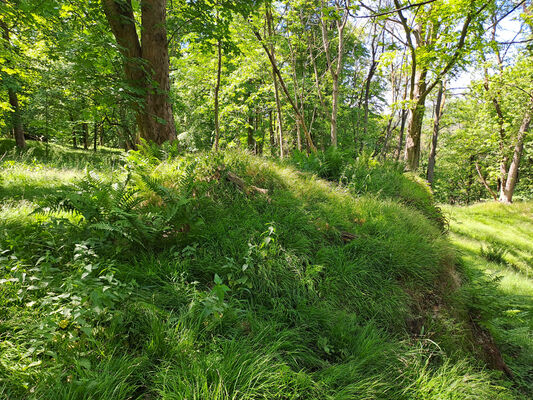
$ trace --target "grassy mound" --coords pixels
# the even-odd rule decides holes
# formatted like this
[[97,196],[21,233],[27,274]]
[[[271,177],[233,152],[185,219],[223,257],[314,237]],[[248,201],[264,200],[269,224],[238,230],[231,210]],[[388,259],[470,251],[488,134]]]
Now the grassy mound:
[[[2,163],[2,207],[0,211],[0,395],[12,399],[417,399],[512,399],[511,393],[497,383],[496,375],[455,345],[455,321],[443,318],[429,306],[442,302],[454,261],[452,249],[437,225],[411,206],[374,196],[354,196],[350,191],[287,167],[242,153],[204,154],[161,162],[148,154],[132,153],[123,165],[92,174],[74,169],[70,175],[54,166],[5,158]],[[47,182],[38,193],[19,190],[27,175],[31,182]]]
[[326,151],[313,154],[295,153],[289,163],[294,165],[300,170],[313,173],[323,178],[337,183],[346,188],[355,196],[371,195],[381,199],[393,200],[418,211],[433,222],[444,232],[447,228],[447,221],[439,207],[435,203],[432,192],[426,182],[414,174],[404,172],[404,165],[393,162],[380,163],[368,154],[363,154],[355,159],[350,155],[335,148],[330,148]]

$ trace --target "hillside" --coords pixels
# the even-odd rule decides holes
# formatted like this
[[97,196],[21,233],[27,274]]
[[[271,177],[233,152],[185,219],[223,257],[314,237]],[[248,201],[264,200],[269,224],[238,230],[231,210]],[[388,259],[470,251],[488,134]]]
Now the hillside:
[[[511,399],[526,395],[529,370],[522,370],[524,359],[517,360],[519,383],[514,385],[476,348],[475,333],[489,317],[481,313],[474,323],[472,310],[489,310],[475,291],[477,277],[469,277],[469,265],[480,259],[465,253],[460,278],[455,251],[433,215],[440,215],[428,190],[422,186],[410,200],[408,190],[395,200],[392,189],[419,184],[398,172],[381,172],[397,182],[387,194],[361,189],[355,182],[344,189],[280,163],[238,152],[200,153],[174,159],[145,150],[120,158],[100,159],[98,154],[78,157],[57,146],[53,156],[31,150],[22,155],[6,154],[0,162],[0,275],[0,396],[10,399],[446,399]],[[524,270],[529,256],[517,252],[509,260]],[[452,209],[452,231],[459,232],[454,219],[462,210]],[[528,340],[523,328],[515,337]]]

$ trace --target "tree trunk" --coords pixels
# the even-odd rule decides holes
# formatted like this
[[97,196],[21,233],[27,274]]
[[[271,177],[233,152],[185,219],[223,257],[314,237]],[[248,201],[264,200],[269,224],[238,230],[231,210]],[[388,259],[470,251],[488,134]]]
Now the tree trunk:
[[411,171],[415,171],[419,168],[421,141],[420,143],[424,114],[425,116],[425,102],[427,95],[426,84],[427,70],[423,69],[417,74],[416,87],[412,99],[416,104],[409,110],[408,115],[407,136],[406,140],[405,157],[407,164],[407,168]]
[[[398,162],[400,158],[401,153],[403,149],[403,144],[405,131],[405,127],[407,118],[407,110],[402,106],[401,112],[400,123],[400,129],[398,143],[397,151],[395,161]],[[407,99],[407,95],[409,87],[409,79],[408,76],[405,83],[405,87],[403,97],[403,103]]]
[[255,152],[255,148],[254,129],[254,118],[252,114],[250,114],[248,120],[248,129],[247,142],[248,150]]
[[408,125],[405,152],[405,159],[407,163],[407,168],[411,171],[415,171],[418,169],[420,156],[420,139],[424,115],[425,113],[425,105],[418,103],[414,109],[409,110],[409,121]]
[[[12,125],[14,133],[15,142],[17,147],[22,148],[26,147],[26,143],[24,135],[24,131],[22,123],[20,116],[20,108],[16,91],[13,87],[8,87],[8,92],[9,102],[12,109]],[[2,30],[2,37],[8,47],[8,51],[11,45],[10,42],[10,38],[8,26],[2,21],[0,21],[0,27]],[[9,61],[3,61],[9,64]]]
[[97,147],[98,131],[99,130],[98,123],[96,122],[94,122],[94,130],[93,145],[93,149],[96,153],[97,150]]
[[277,128],[279,136],[279,142],[280,158],[284,158],[283,149],[283,131],[282,114],[281,101],[280,99],[278,82],[276,74],[276,64],[275,51],[273,41],[273,31],[272,14],[270,8],[271,7],[267,7],[266,12],[267,32],[269,37],[270,45],[270,52],[272,56],[271,65],[272,63],[272,73],[274,88],[277,116]]
[[83,142],[84,150],[88,150],[89,144],[88,146],[89,126],[87,122],[85,122],[82,124]]
[[275,147],[276,141],[274,129],[273,124],[273,115],[272,110],[269,110],[269,136],[270,142],[271,156],[275,156]]
[[502,181],[502,188],[500,192],[499,201],[503,203],[511,204],[517,180],[519,167],[524,145],[524,140],[529,128],[531,121],[531,109],[528,109],[524,116],[519,130],[511,163],[507,174],[507,178],[505,184]]
[[131,0],[102,0],[104,12],[124,58],[124,68],[126,76],[131,86],[135,89],[132,94],[137,97],[136,114],[137,123],[141,137],[159,144],[176,138],[176,133],[174,120],[168,94],[170,87],[168,46],[166,31],[166,0],[141,0],[141,47],[135,26],[135,20]]
[[146,106],[144,122],[145,126],[145,138],[160,144],[168,140],[176,140],[176,129],[170,101],[168,96],[170,89],[169,64],[168,46],[166,28],[166,0],[142,0],[141,5],[141,11],[142,28],[141,33],[142,57],[148,62],[148,66],[152,68],[153,75],[149,76],[148,85],[148,92],[146,98]]
[[70,116],[70,120],[72,124],[72,140],[73,148],[76,149],[77,149],[77,131],[76,126],[73,115],[71,113]]
[[[393,127],[392,123],[393,121],[395,116],[395,112],[393,112],[390,116],[388,120],[387,126],[385,130],[385,136],[383,141],[383,145],[380,154],[380,159],[385,160],[387,157],[388,147],[391,135],[394,130],[397,126],[397,122]],[[376,147],[376,152],[378,151],[378,147]]]
[[433,130],[432,141],[431,149],[428,161],[427,176],[427,181],[433,189],[434,175],[434,170],[436,159],[436,151],[439,133],[440,131],[440,120],[442,116],[444,108],[445,102],[445,87],[443,82],[441,81],[439,85],[439,90],[437,95],[437,99],[435,107],[435,113]]
[[278,77],[279,83],[287,101],[289,102],[293,110],[296,115],[296,119],[298,120],[306,138],[307,143],[308,147],[311,151],[316,153],[317,151],[316,147],[313,142],[305,122],[304,116],[303,116],[292,98],[278,67],[275,59],[267,46],[263,43],[263,39],[258,31],[254,31],[253,33],[261,44],[264,50],[268,57],[273,69],[274,74]]
[[364,137],[366,138],[367,133],[368,129],[369,111],[369,104],[370,92],[371,82],[376,70],[377,66],[377,62],[372,61],[369,70],[365,84],[364,99],[364,104],[363,102],[364,110],[364,116],[363,125]]
[[[331,145],[336,148],[338,143],[337,136],[337,123],[338,107],[339,85],[339,75],[333,72],[332,77],[333,80],[332,97],[331,125],[330,131]],[[340,63],[340,60],[336,61]]]
[[[346,0],[345,3],[346,8],[344,14],[336,23],[338,40],[337,55],[335,62],[333,62],[330,52],[330,41],[328,35],[327,25],[329,21],[325,19],[324,11],[326,4],[323,0],[321,3],[321,11],[320,20],[324,51],[326,56],[327,66],[332,77],[332,106],[330,122],[330,138],[332,147],[337,147],[337,125],[338,107],[339,85],[339,77],[342,71],[344,50],[344,31],[349,15],[348,10],[350,6],[350,1]],[[341,5],[339,2],[335,2],[335,6],[337,14],[341,14]]]
[[476,170],[478,174],[480,181],[487,190],[490,193],[494,200],[497,200],[497,197],[495,192],[491,189],[481,171],[479,164],[476,161],[475,166]]
[[12,115],[12,122],[14,133],[15,141],[17,147],[22,148],[26,147],[26,143],[22,123],[20,116],[20,111],[18,99],[17,95],[14,89],[8,88],[9,101],[10,105],[13,110]]
[[217,64],[217,74],[215,90],[214,97],[214,105],[215,139],[215,151],[219,151],[219,140],[220,136],[219,117],[219,95],[221,78],[222,56],[222,48],[220,38],[217,42],[217,55],[218,59]]

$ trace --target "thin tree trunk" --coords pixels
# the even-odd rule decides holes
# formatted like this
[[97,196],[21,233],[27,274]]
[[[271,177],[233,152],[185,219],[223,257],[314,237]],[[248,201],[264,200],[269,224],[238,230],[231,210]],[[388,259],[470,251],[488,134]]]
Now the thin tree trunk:
[[74,119],[74,117],[71,113],[70,116],[70,120],[72,124],[72,140],[73,148],[76,149],[77,149],[77,134],[76,125]]
[[[324,51],[326,55],[327,67],[329,69],[332,79],[332,107],[330,121],[330,139],[332,147],[337,147],[337,124],[338,108],[339,86],[339,79],[343,66],[344,44],[344,31],[348,18],[348,10],[350,6],[350,1],[346,0],[345,5],[346,9],[342,17],[336,21],[337,33],[338,39],[337,56],[335,62],[335,68],[330,52],[330,43],[327,26],[328,21],[325,17],[324,12],[326,5],[323,0],[321,4],[321,11],[320,20]],[[336,10],[340,15],[341,7],[340,3],[336,1],[335,5]]]
[[15,140],[17,147],[22,148],[26,147],[26,143],[22,123],[20,116],[20,111],[18,99],[16,92],[12,88],[8,89],[9,101],[10,105],[13,110],[12,115],[12,121]]
[[415,103],[414,107],[410,108],[408,114],[407,135],[405,153],[405,159],[409,170],[414,171],[418,169],[420,159],[421,135],[423,123],[423,119],[425,114],[425,102],[427,94],[426,85],[427,69],[422,69],[418,75],[416,82],[416,86],[414,94],[412,98]]
[[398,122],[398,120],[394,125],[393,127],[392,123],[393,121],[395,116],[395,112],[393,112],[389,118],[383,143],[382,149],[380,154],[380,158],[384,161],[387,157],[387,154],[389,146],[389,142],[392,135],[392,132],[397,128]]
[[[396,162],[398,162],[403,149],[403,145],[405,131],[405,127],[407,118],[407,111],[406,109],[402,107],[400,121],[401,121],[400,126],[399,138],[398,143],[397,151],[395,159]],[[403,100],[404,104],[407,98],[407,94],[409,86],[409,80],[407,79],[405,83],[405,88],[403,96]]]
[[254,131],[254,118],[252,114],[250,114],[248,118],[248,129],[247,142],[248,150],[254,152],[255,148]]
[[82,125],[82,134],[84,150],[88,150],[89,144],[88,145],[89,138],[88,140],[89,132],[89,124],[86,122],[85,121]]
[[273,123],[274,125],[273,119],[273,115],[272,110],[269,110],[269,137],[270,141],[271,155],[274,156],[275,152],[275,148],[276,140],[274,128]]
[[481,182],[483,185],[491,195],[493,198],[493,199],[497,201],[499,199],[498,198],[495,192],[491,189],[482,173],[478,163],[476,161],[475,166],[475,167]]
[[436,159],[436,150],[438,141],[438,137],[440,132],[440,121],[444,110],[445,100],[445,84],[441,81],[439,85],[439,90],[437,95],[437,99],[435,109],[435,113],[433,131],[431,149],[428,161],[427,176],[427,181],[433,189],[434,177],[434,171]]
[[[409,26],[409,22],[402,12],[402,8],[399,0],[394,0],[400,22],[404,28],[407,44],[411,54],[411,86],[410,99],[414,104],[409,113],[409,120],[407,134],[406,150],[405,152],[408,169],[414,171],[418,170],[420,155],[420,139],[423,119],[425,111],[425,100],[427,96],[453,67],[459,59],[467,37],[471,23],[490,3],[486,3],[477,8],[471,6],[463,22],[457,42],[454,47],[454,50],[441,70],[435,73],[435,77],[433,81],[429,83],[426,82],[427,76],[427,66],[423,67],[417,74],[418,65],[416,50],[434,43],[437,38],[439,26],[432,23],[428,25],[423,25],[420,21],[414,29]],[[413,42],[412,37],[416,40],[416,47]],[[417,76],[416,85],[414,79]]]
[[[315,57],[312,48],[312,43],[310,40],[309,45],[309,54],[311,62],[313,66],[313,68],[316,90],[317,88],[317,94],[323,111],[325,114],[327,110],[326,106],[322,93],[321,85],[320,84],[320,79],[317,66],[316,63]],[[314,34],[313,37],[314,39]]]
[[97,149],[97,144],[98,132],[99,128],[97,122],[94,122],[94,132],[93,145],[93,149],[96,153]]
[[507,179],[504,185],[502,181],[502,189],[500,192],[499,202],[511,204],[517,180],[519,167],[523,151],[525,137],[529,129],[531,121],[531,109],[528,109],[522,120],[522,122],[518,134],[513,154],[513,157],[507,175]]
[[[21,118],[20,117],[20,108],[17,94],[14,88],[10,87],[9,86],[8,91],[9,102],[12,109],[12,122],[14,134],[15,141],[18,148],[22,148],[26,147],[26,143],[24,135],[24,131]],[[2,36],[8,48],[11,46],[10,39],[9,30],[6,24],[2,21],[0,21],[0,27],[2,30]],[[7,63],[9,64],[9,60]]]
[[309,149],[313,152],[317,151],[306,125],[305,120],[303,116],[292,98],[284,81],[280,71],[274,58],[268,47],[264,43],[262,37],[258,31],[254,31],[253,33],[261,44],[264,50],[267,55],[272,66],[275,74],[279,78],[279,83],[284,93],[287,100],[288,100],[296,115],[296,117],[299,121],[302,129],[306,138]]
[[283,120],[281,104],[278,82],[276,72],[276,63],[275,50],[273,42],[273,24],[271,11],[269,7],[267,7],[266,12],[266,16],[267,28],[269,39],[270,45],[269,45],[272,58],[271,62],[272,64],[272,74],[274,86],[275,97],[277,116],[277,128],[279,136],[279,152],[280,158],[284,158],[283,147]]
[[364,113],[363,128],[365,139],[368,131],[369,109],[369,104],[371,83],[377,69],[378,63],[379,63],[376,59],[377,49],[375,45],[376,37],[374,31],[374,35],[371,46],[372,50],[371,54],[372,57],[367,76],[365,83],[365,87],[363,101]]
[[220,136],[219,117],[219,94],[221,78],[222,56],[222,48],[220,38],[217,42],[217,54],[218,58],[217,67],[217,74],[215,90],[214,99],[214,108],[215,130],[215,151],[219,151],[219,140]]
[[401,119],[399,136],[398,143],[397,151],[395,161],[398,162],[404,146],[405,128],[406,123],[407,119],[407,110],[403,109],[402,108],[401,115]]

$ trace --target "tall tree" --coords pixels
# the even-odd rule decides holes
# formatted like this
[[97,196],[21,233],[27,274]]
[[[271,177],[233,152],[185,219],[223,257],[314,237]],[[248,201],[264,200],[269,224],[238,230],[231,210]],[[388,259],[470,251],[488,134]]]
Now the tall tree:
[[[8,91],[9,102],[11,109],[11,122],[17,147],[24,148],[26,144],[21,117],[21,113],[17,90],[20,86],[18,81],[16,78],[16,69],[11,60],[14,50],[10,38],[10,27],[4,17],[3,11],[0,15],[0,26],[2,41],[1,47],[7,58],[6,67],[10,67],[10,73],[3,72],[2,80]],[[13,7],[13,5],[8,4],[6,0],[0,0],[0,5]]]
[[[345,31],[349,16],[351,7],[350,0],[343,0],[345,1],[335,0],[331,3],[322,0],[321,5],[320,21],[324,52],[326,56],[327,66],[332,78],[332,105],[330,123],[330,131],[331,145],[337,148],[337,121],[339,94],[339,83],[343,66]],[[335,23],[335,31],[337,42],[337,46],[335,58],[332,57],[331,50],[330,28],[332,19]]]
[[[464,54],[467,40],[473,33],[472,26],[481,21],[481,13],[488,5],[491,0],[487,0],[479,4],[479,0],[427,2],[412,6],[402,3],[398,0],[394,0],[399,21],[403,28],[407,46],[411,55],[410,65],[411,69],[409,98],[410,102],[408,117],[405,156],[408,168],[413,171],[419,168],[422,125],[425,112],[425,106],[426,98],[448,72],[454,68]],[[407,18],[404,10],[408,7],[417,6],[413,18]]]
[[124,59],[124,70],[129,83],[131,92],[138,98],[136,110],[138,127],[141,137],[159,144],[176,138],[176,129],[169,96],[170,85],[168,43],[166,28],[166,0],[141,0],[141,40],[139,40],[135,24],[135,18],[131,0],[102,0],[104,12]]
[[433,187],[434,179],[434,172],[436,160],[436,153],[438,138],[440,132],[440,128],[441,118],[444,110],[445,102],[445,85],[442,80],[439,85],[436,102],[435,104],[434,119],[432,138],[431,147],[428,163],[426,178],[431,187]]

